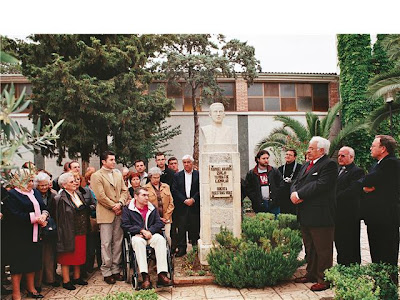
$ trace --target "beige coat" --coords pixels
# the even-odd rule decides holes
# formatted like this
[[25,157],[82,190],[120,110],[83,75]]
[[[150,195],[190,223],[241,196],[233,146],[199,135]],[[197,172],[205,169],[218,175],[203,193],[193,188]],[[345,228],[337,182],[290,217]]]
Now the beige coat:
[[114,221],[115,215],[114,211],[112,209],[115,204],[120,203],[124,205],[128,196],[128,190],[125,184],[123,179],[122,174],[117,171],[113,171],[113,182],[112,184],[108,173],[105,169],[101,168],[91,176],[91,187],[95,194],[97,200],[96,213],[97,219],[97,223],[111,223]]
[[[168,184],[162,183],[160,182],[161,185],[160,188],[161,197],[163,205],[163,217],[171,222],[172,222],[172,215],[174,208],[173,198]],[[150,182],[145,185],[149,193],[149,200],[154,206],[158,208],[158,205],[157,196],[153,186],[152,186]]]

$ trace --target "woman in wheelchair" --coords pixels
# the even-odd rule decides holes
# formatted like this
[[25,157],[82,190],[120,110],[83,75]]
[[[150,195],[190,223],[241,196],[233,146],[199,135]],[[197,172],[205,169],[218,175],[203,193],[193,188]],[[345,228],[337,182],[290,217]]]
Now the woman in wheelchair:
[[171,281],[167,276],[168,271],[167,256],[167,251],[166,240],[160,233],[164,225],[160,218],[158,211],[148,200],[149,194],[145,187],[140,187],[135,189],[134,194],[134,198],[129,204],[123,208],[121,223],[121,226],[125,232],[130,232],[132,235],[132,247],[136,255],[137,263],[143,279],[142,289],[148,289],[151,285],[150,278],[148,272],[148,267],[146,251],[146,245],[150,245],[153,249],[154,247],[157,264],[158,281],[156,285],[163,286],[169,286],[173,283]]

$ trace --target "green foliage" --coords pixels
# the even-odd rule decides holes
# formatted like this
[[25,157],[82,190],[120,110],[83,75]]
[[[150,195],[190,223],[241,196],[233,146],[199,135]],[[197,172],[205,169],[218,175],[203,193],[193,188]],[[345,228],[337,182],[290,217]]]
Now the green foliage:
[[250,84],[257,75],[257,71],[261,71],[259,62],[255,57],[255,49],[244,42],[234,39],[226,43],[224,35],[196,34],[178,34],[166,36],[172,41],[166,48],[166,61],[161,65],[161,69],[169,83],[177,85],[179,80],[184,80],[186,84],[185,89],[185,94],[191,99],[194,119],[194,145],[193,156],[197,165],[199,154],[199,125],[197,112],[202,101],[211,102],[227,102],[223,95],[223,91],[218,84],[217,79],[222,77],[231,78],[236,77],[237,71]]
[[5,36],[0,35],[0,74],[20,74],[21,72],[19,61],[16,57],[17,57],[17,55],[13,49],[13,45],[15,42],[11,39],[10,39]]
[[215,281],[219,284],[225,286],[230,286],[238,288],[249,287],[261,287],[275,285],[278,281],[290,278],[303,262],[297,259],[299,253],[302,247],[302,239],[298,230],[294,230],[288,227],[280,227],[294,225],[295,220],[295,216],[286,215],[276,220],[273,214],[260,213],[253,217],[245,217],[243,221],[242,232],[242,238],[235,238],[231,232],[222,228],[220,233],[216,237],[216,241],[219,245],[211,249],[208,259],[211,270],[215,277]]
[[398,267],[385,264],[370,264],[362,266],[356,264],[348,267],[341,265],[337,265],[325,271],[326,280],[332,282],[335,287],[335,299],[347,299],[360,300],[397,299],[397,284],[391,280],[391,274],[397,274],[398,270]]
[[92,300],[157,300],[158,296],[154,289],[150,289],[152,290],[144,290],[136,291],[131,293],[125,292],[121,292],[109,294],[106,296],[98,296],[90,298]]
[[0,107],[0,150],[0,169],[2,170],[1,177],[2,179],[7,180],[8,172],[4,172],[15,168],[13,160],[16,155],[21,157],[23,153],[28,151],[32,152],[51,147],[59,137],[57,132],[63,122],[61,119],[56,125],[50,119],[48,125],[43,126],[39,118],[36,125],[30,130],[17,122],[10,117],[11,114],[23,111],[31,104],[30,100],[25,100],[25,90],[23,90],[19,98],[15,98],[15,90],[14,85],[11,85],[10,89],[6,86],[1,94]]
[[[367,85],[372,75],[373,69],[378,63],[372,64],[371,45],[370,34],[341,34],[336,37],[338,42],[337,47],[340,71],[340,92],[343,105],[341,117],[343,126],[355,120],[366,120],[369,115],[379,104],[367,97]],[[373,161],[368,150],[373,139],[373,135],[366,130],[362,130],[349,136],[344,140],[344,144],[348,145],[354,148],[356,153],[355,162],[366,170]]]
[[243,200],[242,205],[242,209],[244,213],[248,212],[252,212],[253,211],[252,208],[252,204],[250,199],[246,196]]
[[[377,71],[375,76],[370,81],[368,88],[368,96],[382,104],[374,110],[370,116],[371,122],[373,122],[372,131],[381,134],[387,134],[392,135],[390,128],[390,111],[392,111],[392,117],[393,137],[400,143],[400,116],[399,112],[400,102],[400,35],[378,35],[378,39],[374,46],[374,56],[378,56],[381,63],[379,72]],[[394,101],[391,104],[385,103],[386,98],[392,96]]]
[[[300,122],[288,116],[275,116],[275,120],[283,123],[282,127],[276,128],[266,137],[259,142],[256,146],[255,152],[270,147],[274,149],[273,152],[281,153],[287,149],[294,149],[298,152],[297,160],[302,161],[307,150],[310,139],[314,136],[321,136],[328,139],[330,137],[331,129],[338,113],[342,106],[341,103],[338,103],[328,110],[328,114],[320,120],[317,115],[311,112],[307,112],[306,116],[307,126],[305,126]],[[331,157],[338,148],[343,140],[351,134],[366,128],[368,128],[369,124],[365,122],[352,122],[343,127],[339,132],[336,137],[332,139],[329,154]]]
[[34,105],[32,115],[35,122],[40,116],[46,124],[49,118],[56,120],[66,119],[57,144],[59,163],[68,150],[69,157],[81,156],[87,162],[92,154],[99,154],[110,147],[115,149],[117,155],[127,166],[131,166],[134,158],[145,158],[149,153],[149,144],[154,142],[154,137],[166,131],[171,135],[171,129],[162,128],[161,124],[173,107],[173,100],[167,98],[165,92],[148,93],[148,86],[155,76],[148,66],[164,46],[165,38],[157,35],[48,35],[39,34],[30,36],[30,42],[21,42],[17,44],[19,57],[22,61],[23,74],[32,81]]
[[193,246],[193,248],[189,251],[185,257],[183,257],[183,269],[184,273],[188,276],[204,276],[209,274],[209,270],[208,272],[209,267],[208,266],[204,266],[200,263],[199,259],[198,248],[197,246]]
[[376,75],[383,73],[385,73],[393,69],[395,64],[392,60],[390,60],[387,52],[385,48],[386,48],[384,40],[392,35],[384,34],[378,34],[377,36],[377,40],[373,46],[372,65],[373,63],[373,74]]

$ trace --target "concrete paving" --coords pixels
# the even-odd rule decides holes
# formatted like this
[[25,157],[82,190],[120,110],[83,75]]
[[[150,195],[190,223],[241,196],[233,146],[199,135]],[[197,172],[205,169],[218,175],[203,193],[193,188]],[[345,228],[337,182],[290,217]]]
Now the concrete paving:
[[[269,299],[273,300],[290,299],[296,300],[307,299],[332,299],[335,293],[330,289],[320,292],[313,292],[309,289],[312,283],[300,284],[290,281],[286,281],[276,286],[259,289],[245,288],[243,289],[229,288],[222,287],[214,284],[185,286],[180,286],[156,289],[160,299],[183,299],[187,300],[208,299]],[[86,286],[76,286],[77,290],[69,291],[62,288],[55,288],[44,286],[42,292],[46,299],[56,299],[60,300],[65,299],[86,299],[98,295],[106,295],[110,293],[125,291],[132,292],[132,286],[124,282],[118,282],[113,285],[108,285],[104,281],[100,271],[95,271],[88,280],[89,284]],[[365,225],[362,223],[361,237],[362,259],[362,265],[371,262]],[[305,272],[305,265],[296,271],[294,277],[301,277]],[[12,300],[11,296],[2,296],[1,299]],[[304,258],[304,250],[300,254],[300,258]],[[336,265],[336,251],[334,254],[334,262]]]

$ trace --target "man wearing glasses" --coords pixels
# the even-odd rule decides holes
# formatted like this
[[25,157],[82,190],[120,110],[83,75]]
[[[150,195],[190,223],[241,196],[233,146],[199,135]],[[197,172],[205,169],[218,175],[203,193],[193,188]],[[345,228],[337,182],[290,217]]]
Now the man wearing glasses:
[[336,203],[335,236],[335,244],[337,251],[337,263],[348,266],[352,263],[361,263],[360,244],[360,203],[361,193],[358,187],[358,180],[364,177],[364,171],[354,164],[355,152],[351,147],[343,146],[338,153],[338,162],[339,166],[336,193]]

